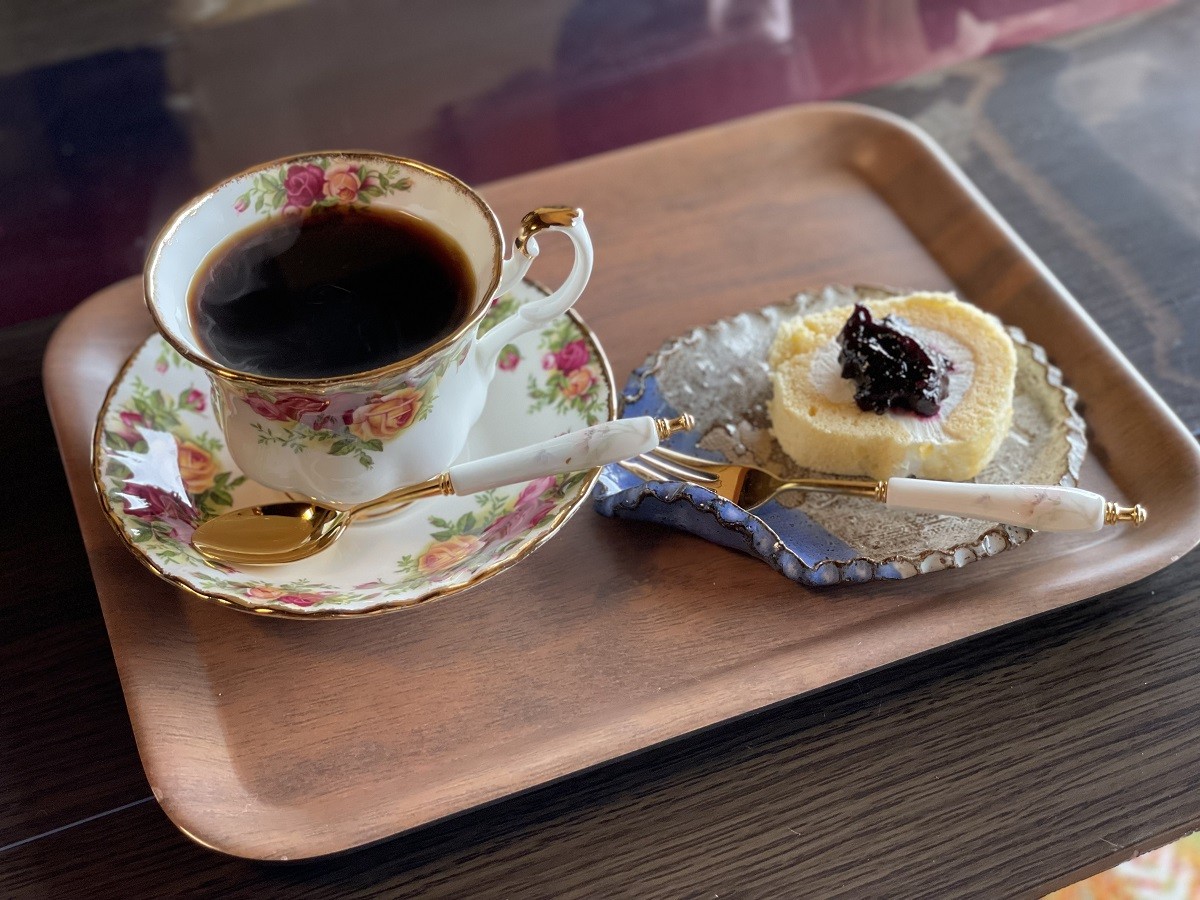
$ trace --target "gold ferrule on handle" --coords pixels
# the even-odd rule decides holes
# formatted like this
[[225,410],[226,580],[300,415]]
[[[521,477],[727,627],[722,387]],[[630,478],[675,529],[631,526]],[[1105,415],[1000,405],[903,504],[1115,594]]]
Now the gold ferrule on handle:
[[527,214],[523,219],[517,236],[514,241],[514,249],[528,257],[532,257],[527,247],[528,241],[537,234],[552,227],[573,227],[583,214],[580,208],[562,206],[564,207],[540,207]]
[[878,481],[846,479],[829,479],[807,478],[788,482],[789,487],[793,487],[805,490],[863,497],[886,503],[887,497],[887,482],[883,480]]
[[380,498],[361,505],[350,511],[353,516],[379,507],[408,502],[419,499],[435,496],[446,495],[453,495],[455,490],[448,472],[443,472],[425,481],[396,490]]
[[660,441],[664,441],[673,434],[679,431],[691,430],[695,424],[694,416],[686,412],[674,419],[655,418],[655,426]]
[[1110,501],[1105,504],[1104,524],[1111,525],[1126,522],[1132,523],[1135,528],[1145,522],[1147,518],[1147,510],[1139,504],[1129,507],[1123,507]]

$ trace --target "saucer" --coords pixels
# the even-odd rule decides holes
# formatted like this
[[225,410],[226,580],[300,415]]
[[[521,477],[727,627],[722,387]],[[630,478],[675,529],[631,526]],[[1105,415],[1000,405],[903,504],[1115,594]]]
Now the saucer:
[[[555,534],[584,502],[599,473],[598,469],[545,478],[464,497],[438,497],[416,502],[385,517],[353,523],[332,547],[308,559],[279,566],[231,566],[205,561],[189,543],[198,523],[231,509],[289,498],[247,479],[228,456],[212,406],[208,378],[155,334],[130,357],[111,386],[100,412],[93,442],[93,476],[109,520],[130,550],[157,575],[201,597],[254,613],[301,618],[363,616],[406,607],[471,588],[522,560]],[[480,458],[614,418],[616,393],[610,368],[600,343],[577,314],[571,310],[541,331],[526,334],[502,351],[485,411],[472,431],[464,458]],[[496,300],[480,331],[545,292],[529,282]]]
[[[895,510],[869,499],[817,493],[786,492],[751,513],[703,488],[685,483],[647,483],[616,465],[605,467],[594,494],[597,512],[664,524],[756,556],[793,581],[812,585],[899,579],[965,565],[1027,541],[1029,529],[969,519]],[[833,286],[799,294],[790,302],[736,315],[667,342],[631,375],[623,395],[623,415],[672,416],[684,408],[696,417],[695,429],[671,437],[668,446],[700,457],[759,466],[786,478],[824,475],[794,465],[772,437],[766,407],[771,389],[765,358],[780,322],[793,316],[904,293],[880,288]],[[1076,484],[1086,447],[1084,422],[1075,409],[1075,393],[1063,385],[1061,372],[1049,363],[1044,350],[1010,327],[1017,354],[1013,423],[998,453],[975,480],[982,483]]]

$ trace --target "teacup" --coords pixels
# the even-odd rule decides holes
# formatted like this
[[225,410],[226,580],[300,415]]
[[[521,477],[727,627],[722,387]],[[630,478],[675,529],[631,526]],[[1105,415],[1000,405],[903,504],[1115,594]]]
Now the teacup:
[[[251,168],[221,183],[178,210],[152,244],[145,271],[145,299],[159,331],[181,355],[206,371],[212,384],[214,404],[231,456],[248,478],[340,509],[373,500],[400,486],[426,480],[445,470],[462,452],[471,429],[481,415],[500,351],[520,334],[542,327],[564,313],[583,292],[593,265],[592,247],[580,210],[564,207],[538,208],[524,218],[508,259],[496,216],[482,198],[455,177],[421,162],[374,153],[332,152],[291,157]],[[272,216],[304,214],[310,207],[349,204],[397,209],[419,217],[458,241],[474,274],[475,293],[466,318],[453,332],[407,358],[366,371],[324,378],[283,378],[229,369],[216,360],[198,337],[188,308],[193,281],[211,251],[234,235]],[[537,235],[544,231],[560,231],[572,241],[575,255],[572,270],[559,288],[546,297],[527,303],[482,335],[478,330],[493,301],[521,280],[538,254]]]

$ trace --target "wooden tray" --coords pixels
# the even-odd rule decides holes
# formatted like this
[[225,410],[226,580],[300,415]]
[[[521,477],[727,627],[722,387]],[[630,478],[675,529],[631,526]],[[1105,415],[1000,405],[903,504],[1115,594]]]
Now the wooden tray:
[[[1200,538],[1200,456],[1193,438],[1074,301],[934,144],[900,119],[860,107],[830,105],[794,108],[500,182],[484,191],[509,229],[530,206],[564,200],[584,206],[597,248],[596,275],[580,306],[608,349],[619,379],[666,338],[712,319],[784,299],[801,288],[833,281],[957,289],[1044,345],[1079,393],[1093,433],[1082,486],[1150,507],[1148,525],[1087,535],[1046,535],[977,565],[901,582],[818,590],[800,588],[754,560],[672,531],[580,513],[557,538],[520,566],[466,594],[385,617],[358,621],[296,622],[255,618],[182,595],[144,570],[117,542],[94,496],[88,461],[90,434],[105,390],[126,356],[152,330],[135,280],[96,294],[63,322],[46,354],[46,389],[142,760],[155,796],[178,827],[204,845],[247,858],[294,859],[332,853],[383,838],[937,647],[1134,581],[1176,560]],[[551,282],[566,261],[554,259],[538,275]]]

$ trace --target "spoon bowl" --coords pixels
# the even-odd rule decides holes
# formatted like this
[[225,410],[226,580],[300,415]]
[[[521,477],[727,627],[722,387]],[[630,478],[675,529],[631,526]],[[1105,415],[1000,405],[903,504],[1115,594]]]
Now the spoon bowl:
[[227,563],[257,565],[293,562],[307,557],[324,549],[339,537],[350,521],[350,513],[327,508],[308,502],[297,501],[273,503],[237,509],[204,522],[195,532],[192,539],[193,547],[206,558]]

